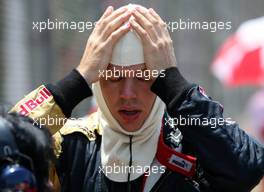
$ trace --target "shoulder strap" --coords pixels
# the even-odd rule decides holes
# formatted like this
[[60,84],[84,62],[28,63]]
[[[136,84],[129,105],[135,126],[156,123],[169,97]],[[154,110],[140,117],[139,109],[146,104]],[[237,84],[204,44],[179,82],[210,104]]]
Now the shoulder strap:
[[166,123],[167,119],[165,118],[170,118],[166,113],[163,119],[161,131],[158,144],[157,154],[156,156],[159,162],[171,170],[175,172],[177,172],[189,178],[194,176],[195,175],[196,165],[196,157],[184,154],[181,151],[181,146],[180,148],[182,137],[180,131],[177,127],[172,127]]

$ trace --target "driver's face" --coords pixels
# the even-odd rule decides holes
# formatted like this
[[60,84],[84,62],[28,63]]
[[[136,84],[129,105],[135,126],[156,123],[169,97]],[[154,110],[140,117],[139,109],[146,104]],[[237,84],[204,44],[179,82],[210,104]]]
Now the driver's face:
[[[150,88],[154,80],[147,80],[143,78],[131,77],[121,77],[113,77],[108,79],[102,78],[100,79],[100,83],[103,96],[108,107],[113,117],[117,120],[124,130],[131,132],[139,130],[150,113],[155,100],[156,96],[150,89]],[[108,70],[116,70],[132,70],[136,71],[140,70],[144,71],[146,65],[142,64],[126,67],[114,66],[110,64],[108,67]]]

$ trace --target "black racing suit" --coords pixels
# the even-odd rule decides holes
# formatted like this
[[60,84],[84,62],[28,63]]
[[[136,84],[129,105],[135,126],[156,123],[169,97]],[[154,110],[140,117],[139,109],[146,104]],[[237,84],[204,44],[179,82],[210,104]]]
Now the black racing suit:
[[[169,116],[174,119],[184,118],[189,119],[193,118],[201,120],[220,120],[216,127],[211,124],[202,123],[198,124],[177,124],[177,128],[180,130],[183,137],[181,143],[183,147],[182,153],[191,155],[197,158],[197,163],[196,174],[192,177],[187,177],[168,168],[150,191],[169,192],[246,192],[254,188],[263,176],[264,166],[264,153],[263,146],[258,143],[239,128],[238,124],[228,121],[220,121],[223,117],[223,107],[218,102],[214,101],[207,96],[199,86],[187,82],[181,75],[177,68],[170,68],[165,70],[165,77],[158,77],[153,84],[151,89],[155,94],[159,96],[166,105]],[[95,132],[95,140],[89,140],[85,135],[80,132],[70,132],[72,133],[62,135],[61,152],[56,163],[56,169],[61,186],[62,192],[101,192],[105,191],[114,192],[124,192],[129,190],[133,192],[142,192],[144,176],[129,182],[130,190],[127,182],[120,183],[109,180],[104,174],[99,171],[99,167],[101,164],[100,150],[101,144],[101,135]],[[92,91],[78,72],[75,70],[55,85],[49,84],[45,86],[51,93],[56,103],[60,108],[66,117],[70,117],[72,109],[82,100],[87,97],[92,96]],[[165,118],[164,127],[175,129],[175,126],[167,123]]]

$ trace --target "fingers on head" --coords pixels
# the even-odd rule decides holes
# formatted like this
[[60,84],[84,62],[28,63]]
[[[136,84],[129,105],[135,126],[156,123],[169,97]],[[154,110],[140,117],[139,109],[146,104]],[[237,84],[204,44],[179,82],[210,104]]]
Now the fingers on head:
[[130,30],[130,23],[128,23],[123,26],[118,28],[118,29],[111,33],[111,34],[107,39],[107,44],[111,44],[112,45],[116,43],[120,38]]
[[113,11],[113,7],[112,6],[108,6],[110,7],[107,7],[105,11],[101,17],[98,22],[99,22],[110,15]]
[[111,33],[121,26],[125,21],[127,21],[131,14],[130,12],[126,12],[120,15],[116,18],[108,23],[106,26],[106,30],[110,32],[108,33]]
[[142,40],[142,41],[147,42],[151,42],[151,41],[149,34],[145,31],[147,30],[144,30],[142,26],[139,26],[141,25],[134,20],[136,19],[131,19],[130,22],[134,30],[135,30]]

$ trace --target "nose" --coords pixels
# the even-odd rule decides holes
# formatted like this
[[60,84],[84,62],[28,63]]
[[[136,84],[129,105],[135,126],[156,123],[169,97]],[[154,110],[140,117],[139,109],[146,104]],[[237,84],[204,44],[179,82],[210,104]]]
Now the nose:
[[120,98],[128,100],[129,99],[134,99],[136,98],[135,85],[133,81],[133,79],[127,78],[128,79],[124,79],[124,80],[121,87],[120,94]]

